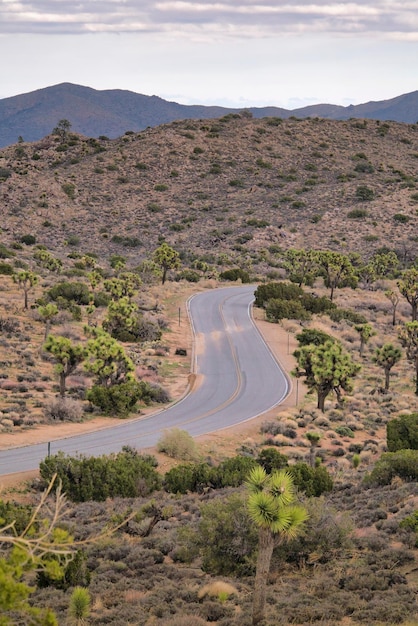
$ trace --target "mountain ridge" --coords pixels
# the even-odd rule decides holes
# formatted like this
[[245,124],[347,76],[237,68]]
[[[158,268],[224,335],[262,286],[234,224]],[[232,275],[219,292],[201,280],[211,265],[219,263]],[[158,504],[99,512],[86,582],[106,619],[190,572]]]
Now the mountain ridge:
[[344,120],[356,118],[413,123],[418,122],[418,90],[387,100],[369,102],[357,105],[344,106],[322,103],[291,110],[275,106],[236,108],[217,106],[195,105],[184,105],[164,99],[156,95],[148,96],[121,89],[99,90],[67,82],[66,82],[0,100],[0,148],[17,142],[20,136],[26,141],[37,141],[48,135],[60,119],[69,119],[73,130],[80,134],[91,137],[107,136],[112,139],[120,136],[129,130],[138,131],[179,120],[192,119],[215,119],[230,113],[241,113],[247,110],[254,118],[279,117],[286,119],[293,116],[302,117],[318,117],[334,120]]

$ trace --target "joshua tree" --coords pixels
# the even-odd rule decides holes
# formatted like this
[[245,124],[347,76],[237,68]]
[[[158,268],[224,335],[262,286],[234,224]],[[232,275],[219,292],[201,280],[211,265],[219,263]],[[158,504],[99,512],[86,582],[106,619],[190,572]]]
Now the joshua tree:
[[45,331],[44,340],[46,340],[49,334],[52,319],[58,314],[58,308],[54,303],[49,303],[44,306],[38,306],[38,312],[45,324]]
[[318,400],[317,404],[317,408],[324,412],[325,408],[325,401],[328,395],[333,391],[336,393],[338,401],[341,401],[342,395],[342,391],[351,391],[352,387],[351,379],[360,371],[360,366],[354,363],[348,353],[344,352],[340,344],[332,341],[327,341],[320,345],[315,345],[311,344],[303,346],[294,353],[297,359],[298,365],[292,373],[295,377],[305,377],[306,385],[311,389],[316,391]]
[[13,276],[14,282],[23,290],[24,294],[24,308],[28,310],[28,294],[31,289],[39,282],[39,277],[34,273],[28,270],[24,270]]
[[411,306],[411,310],[412,322],[416,321],[418,316],[418,269],[412,268],[407,270],[402,273],[402,277],[397,283],[402,296],[404,296]]
[[400,348],[394,346],[390,343],[388,343],[379,348],[376,349],[373,357],[373,361],[378,365],[383,368],[385,375],[385,390],[389,390],[390,380],[390,372],[394,365],[401,359],[402,355]]
[[418,395],[418,321],[414,321],[405,323],[404,327],[400,330],[399,335],[401,343],[406,349],[406,354],[409,361],[414,364],[415,370],[415,394]]
[[323,274],[326,286],[330,288],[330,299],[333,300],[334,292],[336,288],[346,286],[354,287],[357,283],[354,267],[349,257],[340,253],[326,250],[324,251],[318,251],[315,255],[315,259],[318,265],[320,274]]
[[308,432],[307,434],[306,432],[306,437],[310,443],[310,448],[309,463],[311,467],[315,467],[315,450],[319,445],[320,440],[321,436],[319,433],[313,432]]
[[161,268],[162,272],[162,284],[164,284],[167,277],[167,273],[169,269],[178,269],[180,266],[180,260],[179,253],[168,245],[167,243],[164,243],[156,249],[153,254],[153,261]]
[[359,333],[360,337],[360,344],[359,353],[362,358],[365,346],[368,342],[370,338],[376,334],[371,325],[366,323],[366,324],[355,325],[355,330]]
[[66,380],[69,375],[74,372],[77,367],[85,358],[85,350],[82,346],[73,344],[68,338],[60,336],[57,337],[49,335],[44,345],[44,349],[48,352],[51,353],[57,362],[56,370],[59,375],[59,387],[61,397],[64,397],[66,389]]
[[279,470],[267,475],[264,468],[258,465],[251,472],[246,484],[249,491],[248,504],[249,515],[259,528],[258,550],[253,601],[253,615],[252,622],[255,626],[264,620],[266,595],[266,587],[273,550],[276,545],[294,538],[301,534],[304,522],[308,519],[308,513],[303,506],[295,504],[295,488],[292,476],[286,470]]
[[396,311],[399,301],[399,295],[395,292],[392,290],[388,290],[384,292],[384,295],[388,298],[391,303],[392,307],[392,326],[396,326]]

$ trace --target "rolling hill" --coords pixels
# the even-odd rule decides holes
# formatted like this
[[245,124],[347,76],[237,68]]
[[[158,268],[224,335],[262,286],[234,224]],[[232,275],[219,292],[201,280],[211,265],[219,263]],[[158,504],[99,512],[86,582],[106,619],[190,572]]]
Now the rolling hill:
[[2,215],[2,240],[7,245],[32,232],[38,242],[65,258],[74,247],[81,253],[89,251],[107,257],[111,254],[122,254],[134,263],[145,257],[164,240],[180,251],[185,259],[199,258],[222,264],[249,264],[258,274],[267,271],[275,248],[304,247],[352,250],[368,256],[383,245],[396,250],[405,261],[416,255],[418,192],[418,126],[373,120],[334,121],[321,119],[250,118],[246,115],[230,114],[216,120],[184,120],[137,132],[129,131],[116,140],[87,138],[70,132],[66,138],[51,134],[39,142],[15,144],[0,151],[0,195]]

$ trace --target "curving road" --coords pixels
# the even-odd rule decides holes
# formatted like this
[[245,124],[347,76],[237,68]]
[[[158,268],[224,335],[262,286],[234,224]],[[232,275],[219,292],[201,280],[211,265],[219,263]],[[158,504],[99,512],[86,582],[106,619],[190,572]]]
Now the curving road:
[[194,332],[194,345],[192,371],[196,376],[196,381],[191,392],[181,400],[155,413],[87,434],[57,440],[53,442],[9,449],[0,452],[0,475],[36,469],[49,450],[52,455],[61,450],[67,454],[101,455],[119,451],[125,444],[141,449],[155,445],[165,429],[176,427],[187,431],[193,436],[209,433],[250,419],[267,411],[281,402],[287,395],[289,388],[288,380],[262,338],[251,317],[251,304],[254,298],[254,286],[222,288],[200,293],[192,297],[188,302],[189,314]]

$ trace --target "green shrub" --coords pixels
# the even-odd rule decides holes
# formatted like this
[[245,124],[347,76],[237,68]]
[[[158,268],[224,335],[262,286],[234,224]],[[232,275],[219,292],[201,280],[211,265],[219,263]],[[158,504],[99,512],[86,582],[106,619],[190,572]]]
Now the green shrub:
[[66,243],[69,246],[78,246],[80,243],[80,238],[78,235],[72,234],[67,238]]
[[88,287],[85,283],[75,282],[62,282],[51,288],[47,293],[48,299],[55,301],[59,301],[60,298],[81,305],[88,305],[90,301],[90,295]]
[[111,295],[108,293],[103,291],[99,291],[101,292],[94,293],[94,306],[98,308],[101,307],[107,307],[109,304],[111,300]]
[[254,571],[255,561],[254,555],[257,543],[257,529],[254,523],[250,520],[243,497],[239,494],[234,494],[228,498],[207,503],[201,506],[201,518],[197,532],[188,538],[198,550],[202,558],[202,569],[208,573],[225,576],[231,575],[244,576],[252,575]]
[[405,223],[409,222],[411,218],[408,215],[400,213],[396,213],[393,217],[394,220],[400,223]]
[[135,237],[124,236],[116,234],[112,236],[111,241],[114,243],[119,244],[125,247],[132,248],[139,247],[143,244],[142,243],[139,238]]
[[327,312],[336,308],[336,305],[326,296],[318,297],[312,294],[304,293],[300,299],[301,303],[305,309],[313,314],[319,314]]
[[14,270],[13,266],[8,263],[4,262],[0,262],[0,274],[5,275],[12,275],[14,274]]
[[218,466],[213,467],[206,463],[189,463],[180,465],[168,471],[164,478],[164,486],[165,490],[171,493],[203,492],[205,488],[221,489],[227,487],[237,487],[244,483],[250,471],[257,462],[254,458],[239,455],[222,461]]
[[25,244],[28,245],[34,245],[36,242],[36,237],[32,234],[25,234],[27,235],[23,235],[20,239],[20,242]]
[[313,468],[305,463],[297,463],[288,467],[288,470],[293,477],[295,486],[309,497],[318,497],[324,493],[332,491],[333,485],[333,481],[325,466],[321,465]]
[[264,308],[268,300],[272,299],[289,300],[299,300],[304,294],[303,289],[297,285],[289,282],[274,282],[261,285],[259,285],[255,291],[255,306]]
[[16,253],[8,249],[4,244],[0,243],[0,259],[4,259],[9,258],[16,256]]
[[269,474],[276,470],[284,468],[288,466],[288,457],[284,455],[279,452],[274,448],[264,448],[259,454],[257,458],[257,463],[263,467]]
[[352,429],[346,426],[340,426],[336,428],[335,427],[335,432],[341,436],[344,437],[354,438],[354,434],[352,430]]
[[323,344],[327,341],[336,341],[333,337],[322,331],[318,330],[314,328],[304,328],[300,334],[299,332],[296,336],[299,346],[303,346],[312,344],[317,346]]
[[141,455],[134,449],[126,447],[119,453],[101,457],[67,456],[60,452],[45,459],[40,463],[40,472],[42,479],[49,484],[55,473],[62,483],[62,487],[68,498],[76,502],[83,502],[91,500],[103,501],[109,498],[121,497],[130,498],[148,495],[161,487],[161,479],[155,468],[157,464],[155,458],[147,455]]
[[221,272],[219,276],[221,280],[234,281],[242,280],[240,282],[247,284],[251,282],[249,273],[241,268],[234,268]]
[[390,452],[383,454],[381,458],[377,461],[375,466],[371,473],[366,476],[364,480],[365,484],[369,486],[380,485],[386,485],[390,484],[393,478],[398,477],[406,481],[418,481],[418,450],[410,450],[406,449],[395,452]]
[[410,515],[403,519],[399,524],[400,528],[412,531],[416,536],[415,547],[418,547],[418,509]]
[[347,217],[351,219],[361,219],[367,217],[368,213],[366,209],[357,208],[359,209],[354,209],[350,211],[347,213]]
[[246,220],[246,225],[251,226],[258,228],[262,228],[266,227],[270,225],[268,221],[255,218],[250,218]]
[[188,282],[195,283],[199,282],[200,278],[200,274],[197,272],[193,270],[188,269],[184,269],[183,271],[176,276],[176,280],[185,280]]
[[71,183],[65,183],[62,185],[62,189],[65,194],[71,199],[74,199],[75,197],[75,185]]
[[216,489],[224,488],[228,486],[233,487],[238,487],[245,481],[256,462],[252,457],[238,455],[237,456],[227,459],[222,462],[216,467],[212,468],[209,476],[211,486]]
[[269,321],[276,322],[280,321],[282,319],[293,319],[303,321],[311,319],[311,313],[307,311],[299,300],[288,300],[274,299],[274,298],[267,301],[265,308],[266,312],[266,316]]
[[3,182],[9,178],[12,174],[12,170],[9,169],[4,167],[0,167],[0,182]]
[[350,309],[336,308],[329,312],[329,316],[333,322],[339,322],[342,320],[346,320],[354,324],[366,324],[367,320],[364,316]]
[[147,455],[140,455],[134,448],[125,447],[120,453],[106,456],[94,457],[77,456],[75,457],[67,456],[62,452],[44,459],[40,464],[40,472],[42,479],[49,483],[55,472],[62,483],[62,487],[67,496],[75,502],[86,502],[90,500],[102,501],[108,498],[133,498],[148,495],[157,489],[161,489],[161,479],[155,468],[157,464],[155,458]]
[[169,470],[164,476],[163,485],[165,490],[170,493],[176,493],[185,494],[188,492],[202,493],[209,483],[210,467],[207,463],[190,463],[186,464],[182,464]]
[[357,163],[354,169],[354,171],[362,173],[372,173],[374,172],[374,168],[371,163],[362,161],[362,162]]
[[361,201],[369,201],[373,199],[374,197],[374,191],[370,188],[365,185],[361,185],[357,187],[356,192],[355,194],[357,199]]
[[399,417],[388,422],[387,427],[387,445],[389,453],[404,449],[409,449],[418,450],[418,413],[400,415]]
[[151,397],[151,391],[147,382],[129,381],[107,387],[99,385],[95,385],[87,392],[87,398],[91,403],[99,408],[104,414],[114,416],[125,417],[135,410],[138,402],[142,400],[145,404],[149,404]]
[[19,534],[23,532],[27,526],[33,513],[32,506],[25,504],[20,504],[9,500],[5,501],[0,499],[0,518],[2,527],[13,523],[13,530]]
[[[38,570],[36,579],[37,587],[42,589],[51,586],[57,589],[66,590],[77,585],[81,585],[87,587],[90,583],[91,577],[90,572],[87,567],[87,556],[85,552],[81,550],[77,550],[75,554],[65,567],[61,568],[62,574],[58,579],[53,568],[51,575],[48,569]],[[56,557],[57,562],[60,560]]]
[[166,431],[157,443],[157,448],[159,452],[162,452],[173,458],[180,460],[196,460],[198,457],[198,453],[196,444],[192,436],[187,431],[176,428]]

